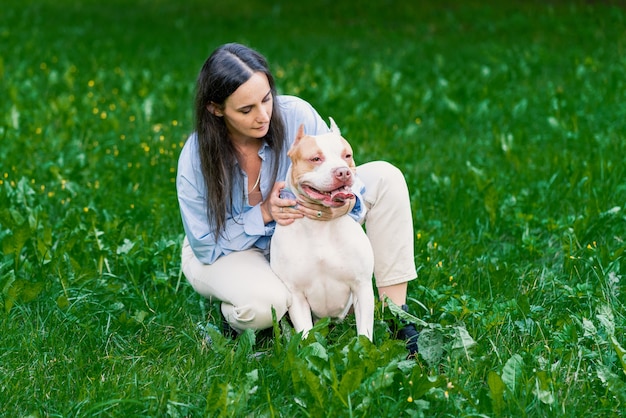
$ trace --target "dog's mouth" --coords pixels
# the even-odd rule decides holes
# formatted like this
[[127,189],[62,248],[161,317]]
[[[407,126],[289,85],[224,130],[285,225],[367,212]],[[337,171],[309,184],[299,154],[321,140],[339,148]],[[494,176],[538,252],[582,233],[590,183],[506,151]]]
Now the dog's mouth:
[[356,198],[350,187],[345,185],[330,191],[323,191],[306,184],[302,184],[302,190],[309,198],[329,207],[335,207],[342,206],[346,200]]

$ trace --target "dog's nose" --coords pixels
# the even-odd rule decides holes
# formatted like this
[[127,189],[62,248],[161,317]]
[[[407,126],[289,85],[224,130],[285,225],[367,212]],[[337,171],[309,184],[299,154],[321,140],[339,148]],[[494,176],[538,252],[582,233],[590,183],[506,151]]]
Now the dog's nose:
[[341,181],[344,182],[348,181],[351,177],[351,172],[349,168],[344,167],[340,167],[335,169],[335,173],[334,173],[336,178]]

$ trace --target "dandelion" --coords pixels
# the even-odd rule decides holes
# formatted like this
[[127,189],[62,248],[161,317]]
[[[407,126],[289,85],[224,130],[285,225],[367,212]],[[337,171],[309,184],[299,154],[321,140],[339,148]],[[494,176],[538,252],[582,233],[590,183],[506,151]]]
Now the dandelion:
[[454,279],[454,278],[451,274],[451,276],[449,276],[449,280],[451,283]]
[[53,191],[49,191],[47,195],[49,197],[47,198],[52,198],[55,194]]
[[129,120],[130,122],[134,122],[136,119],[137,118],[133,115],[131,115],[130,117],[129,115]]
[[178,121],[176,120],[174,120],[171,122],[172,126],[176,126],[178,125]]
[[87,213],[88,211],[89,213],[89,208],[88,207],[84,207],[83,210],[83,212]]
[[416,234],[418,240],[422,239],[421,238],[421,233],[418,232],[417,235]]
[[415,118],[414,122],[416,123],[414,124],[420,125],[422,122],[421,118],[417,117],[418,118]]
[[437,264],[437,265],[440,269],[443,265],[443,262],[441,261],[440,260]]
[[47,68],[47,64],[44,62],[43,61],[40,65],[40,69],[42,70],[46,70]]
[[412,395],[411,397],[410,395],[407,399],[407,402],[412,403],[413,401]]
[[96,107],[92,109],[92,113],[95,115],[99,113],[99,109]]
[[109,106],[109,110],[112,111],[114,111],[116,109],[116,105],[113,103],[112,102]]
[[93,88],[95,84],[94,80],[89,80],[88,85],[91,89],[92,86]]
[[100,114],[100,118],[104,120],[105,119],[107,118],[107,113],[104,111],[103,110]]
[[135,205],[134,204],[130,204],[130,208],[133,209],[135,208]]
[[43,128],[39,127],[35,129],[37,130],[35,131],[37,135],[41,134],[42,133],[42,129]]

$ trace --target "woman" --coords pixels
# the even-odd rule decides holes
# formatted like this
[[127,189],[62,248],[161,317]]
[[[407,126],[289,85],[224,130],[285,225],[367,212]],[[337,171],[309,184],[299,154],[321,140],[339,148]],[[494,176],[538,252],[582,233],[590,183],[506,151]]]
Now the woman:
[[[305,216],[323,221],[347,214],[364,223],[375,253],[375,276],[380,298],[387,296],[396,304],[406,306],[407,283],[416,277],[413,249],[413,229],[408,191],[402,173],[390,164],[383,162],[373,162],[357,167],[357,175],[365,187],[363,193],[339,208],[330,208],[278,197],[289,163],[287,152],[300,124],[304,124],[306,133],[314,135],[328,132],[328,127],[310,104],[296,97],[277,95],[274,80],[265,58],[255,51],[243,45],[231,43],[217,48],[205,62],[198,77],[195,110],[196,131],[191,135],[182,149],[178,164],[177,189],[185,236],[182,252],[182,272],[198,294],[221,301],[221,311],[225,320],[234,330],[241,332],[248,328],[258,330],[272,327],[272,307],[279,319],[287,312],[291,297],[285,286],[272,271],[268,260],[270,240],[276,224],[287,225]],[[407,347],[412,355],[417,351],[417,332],[412,324],[407,324],[398,333],[399,338],[407,340]]]

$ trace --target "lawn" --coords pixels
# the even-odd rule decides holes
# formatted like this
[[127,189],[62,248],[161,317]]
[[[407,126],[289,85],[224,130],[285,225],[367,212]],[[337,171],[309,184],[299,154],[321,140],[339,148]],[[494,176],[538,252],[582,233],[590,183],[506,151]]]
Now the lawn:
[[[0,15],[0,372],[0,417],[158,416],[358,417],[439,416],[614,417],[626,411],[626,10],[616,2],[477,2],[326,1],[308,2],[243,0],[237,3],[175,0],[133,1],[5,0]],[[196,74],[213,48],[227,41],[247,43],[269,59],[281,93],[298,95],[312,103],[324,118],[332,115],[352,144],[359,163],[383,158],[404,171],[413,200],[417,278],[409,287],[409,307],[421,321],[420,358],[406,361],[403,344],[388,337],[390,309],[377,305],[374,343],[356,336],[352,317],[341,323],[322,320],[304,341],[283,320],[275,325],[273,339],[246,333],[231,341],[208,324],[219,323],[217,307],[194,293],[179,270],[182,234],[174,184],[178,154],[193,126],[192,106]]]

